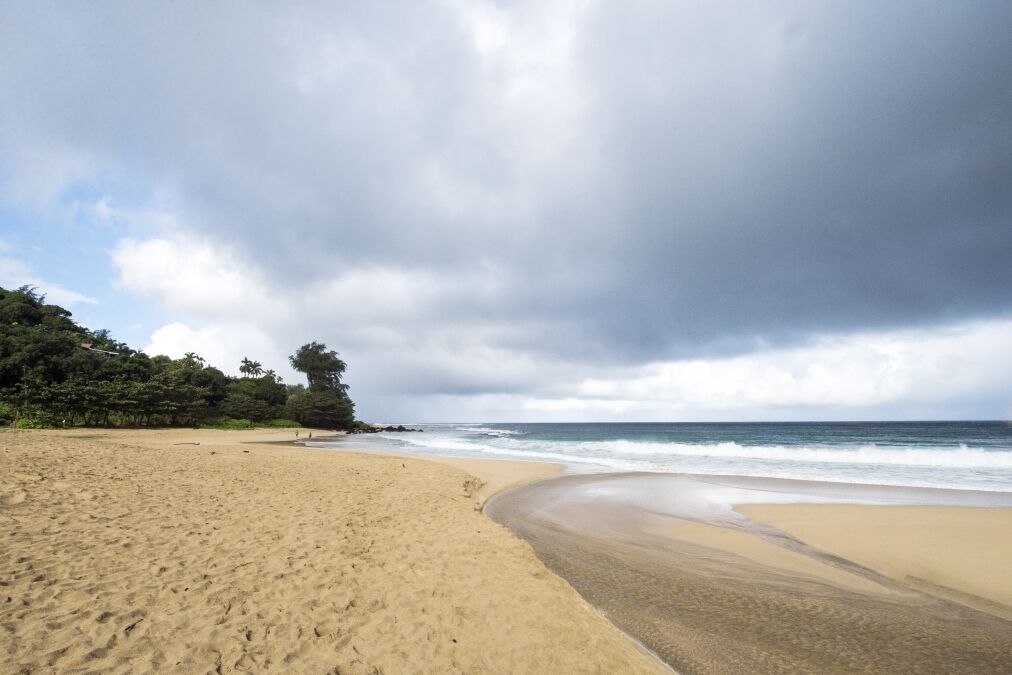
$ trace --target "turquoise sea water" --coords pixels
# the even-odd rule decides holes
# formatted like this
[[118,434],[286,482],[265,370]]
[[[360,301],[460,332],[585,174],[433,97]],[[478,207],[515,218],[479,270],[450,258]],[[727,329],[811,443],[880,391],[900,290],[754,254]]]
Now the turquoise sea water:
[[1012,492],[1012,424],[1005,422],[917,422],[853,423],[781,423],[471,424],[414,425],[425,433],[390,433],[349,437],[339,444],[407,453],[561,462],[574,471],[639,471],[772,477],[871,484],[919,486],[1004,491]]

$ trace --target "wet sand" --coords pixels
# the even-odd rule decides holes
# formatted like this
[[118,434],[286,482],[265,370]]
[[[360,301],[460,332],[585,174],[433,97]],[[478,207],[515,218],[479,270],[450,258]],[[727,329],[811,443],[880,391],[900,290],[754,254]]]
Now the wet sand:
[[[294,437],[291,431],[134,431],[0,432],[0,673],[56,672],[303,673],[653,673],[662,668],[539,561],[527,545],[480,513],[482,481],[457,468],[434,461],[269,444]],[[505,462],[481,467],[490,483],[503,486],[557,473],[557,467]]]
[[[932,525],[976,533],[975,547],[952,533],[951,544],[963,548],[959,556],[950,556],[950,573],[957,558],[981,561],[974,551],[999,543],[1012,503],[1012,495],[719,477],[708,478],[650,474],[568,476],[535,484],[497,496],[486,505],[486,513],[527,539],[540,557],[610,619],[682,673],[1012,673],[1012,625],[1000,591],[968,601],[966,587],[957,592],[884,568],[878,570],[852,546],[836,549],[824,541],[792,535],[791,528],[805,525],[821,532],[818,522],[795,520],[783,529],[774,526],[822,501],[824,523],[835,508],[902,509],[932,532]],[[853,534],[880,532],[873,548],[899,568],[922,555],[909,540],[889,539],[887,530],[898,522],[890,519],[880,529],[875,518],[864,518]],[[1012,577],[1009,560],[983,554],[1004,565],[993,578]],[[768,522],[759,522],[746,515],[761,512]],[[959,575],[971,579],[974,561]],[[878,506],[829,506],[843,502]],[[941,507],[950,522],[937,519]],[[929,545],[944,545],[943,534]],[[945,507],[912,506],[925,503],[941,504]]]

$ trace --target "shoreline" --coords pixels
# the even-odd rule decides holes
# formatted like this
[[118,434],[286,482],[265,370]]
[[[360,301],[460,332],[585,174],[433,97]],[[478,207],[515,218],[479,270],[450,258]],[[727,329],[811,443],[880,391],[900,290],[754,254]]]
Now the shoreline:
[[[690,476],[683,474],[596,474],[566,476],[504,493],[488,503],[486,513],[527,540],[547,564],[618,625],[678,670],[701,672],[820,672],[855,669],[865,672],[893,672],[923,668],[949,672],[1008,672],[1012,658],[1002,646],[1012,637],[1012,606],[968,592],[959,581],[978,583],[976,571],[996,562],[1003,566],[988,577],[1002,599],[1012,590],[1012,570],[998,540],[1012,528],[1012,494],[736,477]],[[936,536],[919,548],[896,536],[897,522],[882,526],[874,517],[842,518],[847,509],[861,509],[864,516],[902,511],[899,527],[909,529],[912,517]],[[956,589],[930,582],[933,575],[912,575],[907,565],[928,561],[945,542],[958,544],[941,576]],[[973,567],[974,544],[983,544],[990,557]],[[951,522],[940,531],[930,509],[939,508]],[[831,522],[839,525],[827,539],[810,537]],[[983,512],[998,520],[982,524],[974,518]],[[815,508],[822,509],[820,517],[799,518]],[[968,540],[974,521],[979,523],[976,540]],[[869,553],[893,562],[888,570]],[[948,506],[913,505],[930,499]]]
[[[477,503],[490,518],[497,519],[487,510],[490,501],[505,492],[561,478],[584,483],[651,480],[714,486],[714,490],[689,491],[689,499],[670,500],[652,491],[646,499],[627,490],[624,501],[615,490],[608,497],[622,507],[654,512],[679,522],[644,527],[656,534],[698,544],[848,586],[855,586],[854,574],[832,572],[832,567],[842,566],[917,586],[921,590],[1012,621],[1012,502],[1012,491],[948,488],[735,475],[647,472],[568,473],[579,466],[533,460],[503,460],[369,449],[365,452],[404,458],[422,458],[460,468],[483,480]],[[951,539],[966,525],[967,508],[1002,510],[1001,518],[985,525],[992,530],[965,545],[996,544],[981,550],[989,552],[983,561],[947,558],[940,572],[924,568]],[[932,509],[947,509],[945,536],[935,536],[931,544],[902,551],[887,542]],[[889,532],[878,533],[879,552],[855,545],[867,531],[867,523],[881,520],[902,510],[908,523],[890,522]],[[510,479],[503,480],[496,466],[509,467]],[[1011,534],[1004,540],[991,536],[1004,530]],[[819,531],[835,527],[834,536],[826,537]],[[330,445],[321,447],[341,451],[362,452]],[[864,510],[866,517],[855,519],[853,509]],[[820,510],[822,518],[811,518],[812,507]],[[573,521],[555,523],[573,529]],[[923,535],[935,521],[919,528]],[[841,513],[849,522],[841,528]],[[997,591],[998,599],[984,597]]]
[[[474,570],[467,559],[451,566],[456,570],[453,583],[467,585],[486,574],[499,574],[503,549],[520,545],[528,557],[521,565],[543,570],[501,592],[521,593],[531,605],[531,586],[554,580],[556,594],[539,598],[553,628],[540,626],[526,639],[535,641],[553,639],[555,615],[571,603],[594,615],[590,634],[610,636],[602,659],[623,668],[655,673],[658,670],[779,672],[788,666],[799,672],[820,672],[851,661],[855,654],[883,653],[877,635],[895,638],[902,644],[936,646],[950,655],[965,652],[955,665],[972,663],[972,672],[999,672],[1012,666],[988,648],[988,642],[1012,634],[1012,604],[989,600],[951,583],[966,556],[951,557],[941,576],[919,573],[915,578],[896,565],[887,538],[860,549],[880,515],[905,508],[919,519],[932,506],[913,505],[930,497],[943,504],[949,535],[965,530],[967,513],[988,502],[987,510],[1012,516],[1012,493],[689,474],[563,474],[564,465],[536,461],[394,453],[374,449],[312,445],[290,438],[290,430],[92,430],[17,433],[17,443],[30,445],[33,438],[86,451],[153,452],[152,476],[133,476],[136,483],[157,491],[150,478],[178,476],[179,469],[163,466],[167,457],[243,463],[235,466],[354,467],[357,479],[339,478],[342,495],[367,499],[372,508],[390,507],[369,497],[369,482],[409,480],[414,485],[396,516],[379,516],[355,536],[383,533],[382,518],[423,517],[424,523],[392,533],[391,544],[415,551],[395,556],[398,566],[422,564],[416,547],[421,540],[436,546],[429,554],[438,558],[452,549],[431,540],[436,533],[455,529],[474,518],[477,532],[508,526],[490,540],[483,538],[471,556],[489,560]],[[0,516],[39,500],[27,489],[44,486],[10,467],[0,473]],[[578,652],[544,642],[548,650],[562,650],[536,663],[565,663],[568,671],[591,667]],[[421,495],[452,510],[441,527],[416,513]],[[265,652],[226,642],[216,653],[246,654],[262,665]],[[280,509],[304,509],[305,492],[289,495],[284,505],[273,496],[256,505],[275,503]],[[901,662],[885,660],[861,662],[862,670],[887,672]],[[393,664],[381,654],[371,654],[372,661],[347,653],[346,665],[354,661]],[[852,534],[815,538],[829,523]],[[928,554],[947,540],[944,534],[916,550]],[[0,580],[20,563],[0,557]],[[846,635],[827,646],[808,633]],[[8,654],[23,655],[27,638],[16,631],[16,646]],[[458,495],[431,489],[456,478]],[[939,655],[906,653],[907,665]],[[248,524],[245,533],[262,535],[267,523]],[[362,648],[351,627],[342,644]],[[26,486],[23,495],[9,489],[11,476]],[[196,639],[219,643],[216,630]],[[400,616],[412,616],[419,610],[403,604]],[[838,509],[860,509],[847,520]],[[15,588],[30,576],[14,573]],[[419,657],[401,653],[401,666]],[[985,583],[1012,577],[996,572]],[[324,494],[336,488],[324,484],[314,492]],[[257,577],[232,580],[241,587]],[[154,621],[148,610],[134,618]],[[873,632],[863,622],[872,616]]]
[[[799,586],[821,603],[828,588],[836,597],[824,606],[867,601],[879,613],[883,631],[906,621],[898,606],[921,614],[919,625],[909,635],[911,646],[925,639],[941,640],[954,649],[972,653],[973,667],[959,671],[961,657],[948,664],[959,672],[1003,672],[1012,662],[992,650],[974,656],[968,644],[988,644],[997,636],[1012,635],[1012,545],[1001,546],[1002,531],[1012,532],[1012,493],[994,490],[922,487],[725,475],[625,472],[621,473],[566,473],[498,494],[485,504],[485,513],[529,542],[548,566],[565,579],[627,635],[673,668],[721,672],[732,663],[725,658],[706,663],[720,648],[715,643],[708,654],[692,653],[697,646],[682,645],[678,654],[662,649],[667,635],[651,633],[658,621],[646,630],[634,620],[623,621],[606,591],[643,597],[647,594],[629,585],[607,573],[587,584],[586,569],[574,569],[572,562],[588,555],[588,544],[613,564],[617,555],[671,564],[671,556],[657,555],[665,546],[694,551],[697,574],[716,573],[752,583],[772,583],[795,594]],[[499,512],[498,500],[538,499],[538,493],[551,495],[552,515],[528,512],[523,518]],[[927,543],[916,546],[896,535],[917,526],[922,533],[937,530],[939,519],[928,517],[934,509],[943,509],[949,523]],[[779,648],[767,642],[753,653],[750,671],[763,672],[762,659]],[[922,569],[953,544],[961,553],[948,556],[940,571]],[[556,487],[581,483],[593,485],[592,499]],[[830,658],[808,672],[818,672],[830,662],[840,666],[851,658],[846,650]],[[861,651],[875,641],[874,636],[858,636],[847,649]],[[887,672],[899,663],[862,663],[867,672]],[[887,515],[903,512],[905,521],[876,526]],[[759,619],[767,623],[782,622],[789,608]],[[996,514],[995,522],[979,523],[973,510]],[[871,549],[858,545],[870,530],[878,535]],[[461,459],[419,453],[407,455],[449,462]],[[838,526],[831,538],[810,536],[831,525]],[[821,518],[796,521],[814,507],[821,509]],[[966,626],[984,621],[986,630],[966,635]],[[671,490],[643,489],[649,482],[666,483]],[[826,649],[815,640],[804,648],[816,654]],[[978,537],[967,541],[965,528],[976,525]],[[780,655],[794,668],[798,653]],[[554,538],[555,544],[569,537],[560,550],[544,543]],[[854,518],[848,509],[864,509],[863,517]],[[502,461],[482,458],[462,460],[475,463]],[[965,554],[966,550],[988,553],[983,558]],[[653,548],[649,556],[629,548]]]
[[[595,476],[615,474],[627,475],[634,474],[665,476],[680,476],[690,478],[719,480],[726,479],[756,481],[785,481],[793,484],[831,487],[840,486],[874,489],[931,490],[966,493],[1012,494],[1012,485],[1004,488],[995,488],[976,485],[939,485],[927,483],[915,484],[904,482],[877,482],[827,477],[814,478],[802,476],[765,475],[748,473],[679,471],[660,468],[617,468],[606,463],[587,461],[570,461],[563,455],[557,455],[551,459],[541,458],[527,458],[522,450],[505,457],[476,452],[472,454],[439,454],[438,446],[419,447],[418,451],[404,452],[392,446],[374,445],[375,441],[366,435],[370,447],[360,446],[348,448],[354,451],[420,458],[473,460],[478,461],[503,461],[524,463],[557,465],[563,467],[565,475],[580,475]],[[310,443],[321,443],[318,447],[342,451],[344,442],[354,443],[355,435],[340,434],[326,438],[314,438]],[[299,438],[298,442],[303,443],[305,439]]]
[[341,447],[333,445],[309,445],[317,443],[317,438],[310,441],[298,439],[291,442],[296,447],[314,448],[329,451],[357,453],[416,460],[430,461],[459,469],[477,478],[482,483],[477,487],[476,496],[479,508],[483,508],[491,498],[505,491],[543,480],[547,480],[564,475],[566,466],[560,463],[532,460],[462,457],[432,454],[414,453],[403,453],[372,448]]
[[[969,573],[948,559],[941,578],[955,585],[948,586],[930,581],[936,574],[909,575],[908,561],[895,559],[896,548],[876,553],[853,545],[858,539],[853,532],[867,533],[867,521],[881,520],[885,513],[905,508],[909,521],[933,508],[956,509],[947,512],[950,521],[968,515],[964,509],[998,509],[1006,512],[998,523],[989,524],[994,531],[1005,527],[1012,534],[1012,491],[948,488],[755,476],[661,472],[566,472],[581,466],[537,460],[522,460],[454,456],[320,445],[322,449],[433,461],[463,470],[481,480],[475,506],[496,521],[488,511],[489,502],[503,493],[562,478],[588,482],[635,479],[684,481],[715,486],[724,492],[723,499],[711,500],[701,511],[688,500],[661,500],[660,514],[679,520],[679,524],[645,528],[671,538],[716,549],[795,572],[858,589],[863,584],[850,572],[870,573],[879,581],[889,578],[909,583],[923,591],[1012,621],[1012,561],[1012,536],[1001,549],[991,549],[986,562],[973,565]],[[840,538],[838,510],[865,509],[869,518],[851,519],[849,536]],[[1003,582],[996,602],[980,594],[995,590],[975,582],[966,588],[967,579],[976,581],[982,576],[995,583]],[[635,507],[645,512],[659,510],[656,492]],[[823,518],[798,521],[798,514],[808,512],[813,506],[823,510]],[[812,532],[837,524],[837,537],[813,536]],[[921,564],[931,557],[923,546],[915,551]],[[728,491],[747,490],[751,495],[728,499]],[[310,440],[310,444],[343,437],[333,436]],[[628,637],[655,654],[630,632]],[[964,522],[945,530],[951,536]],[[850,568],[842,573],[832,571],[832,567]],[[891,535],[901,528],[893,521]],[[881,534],[878,543],[888,549]],[[995,573],[999,565],[1009,569]],[[301,438],[294,445],[307,445]]]

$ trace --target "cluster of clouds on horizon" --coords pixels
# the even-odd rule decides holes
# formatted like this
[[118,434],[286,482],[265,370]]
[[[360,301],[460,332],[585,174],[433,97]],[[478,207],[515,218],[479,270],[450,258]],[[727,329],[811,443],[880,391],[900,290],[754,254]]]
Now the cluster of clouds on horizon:
[[[108,241],[103,273],[112,295],[152,311],[147,351],[176,355],[195,350],[227,370],[248,354],[288,375],[286,356],[300,343],[319,338],[343,353],[362,417],[424,420],[552,420],[1012,418],[1012,196],[1007,177],[1012,175],[1012,5],[999,2],[810,3],[580,2],[369,3],[365,6],[104,2],[85,5],[5,3],[0,35],[0,212],[61,225],[70,245],[99,230]],[[90,290],[52,283],[43,257],[28,264],[17,252],[31,232],[5,225],[0,250],[0,285],[38,284],[58,303],[85,304],[94,316],[106,303]]]

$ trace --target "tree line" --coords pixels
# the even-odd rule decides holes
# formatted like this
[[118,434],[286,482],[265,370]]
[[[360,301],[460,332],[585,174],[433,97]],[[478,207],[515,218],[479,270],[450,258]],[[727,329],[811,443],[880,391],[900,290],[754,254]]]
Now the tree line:
[[112,338],[107,330],[93,331],[77,324],[68,310],[49,303],[32,287],[25,286],[15,290],[0,289],[0,421],[7,426],[17,419],[21,427],[84,426],[218,426],[230,428],[301,425],[344,430],[355,427],[354,404],[342,379],[346,366],[337,353],[318,341],[304,344],[288,359],[294,369],[306,375],[309,386],[285,384],[277,374],[257,361],[244,357],[239,367],[241,378],[229,376],[192,351],[178,359],[144,354]]

